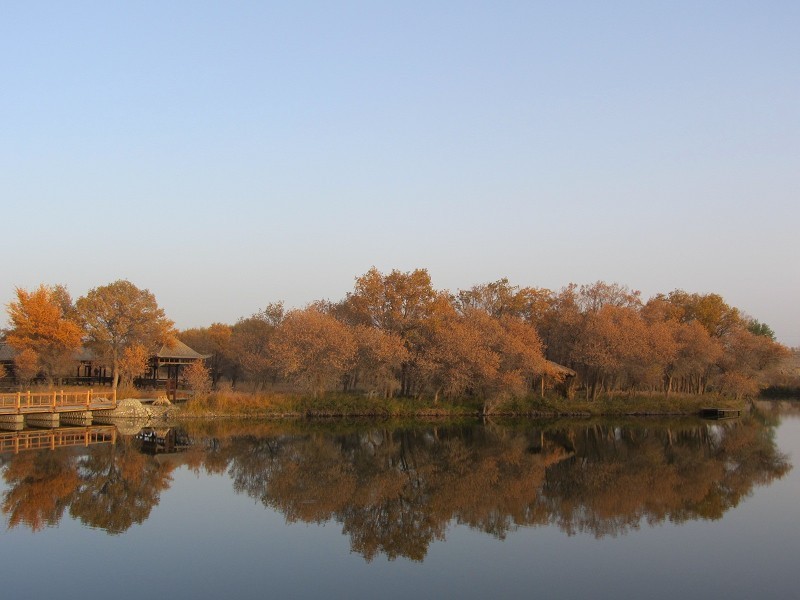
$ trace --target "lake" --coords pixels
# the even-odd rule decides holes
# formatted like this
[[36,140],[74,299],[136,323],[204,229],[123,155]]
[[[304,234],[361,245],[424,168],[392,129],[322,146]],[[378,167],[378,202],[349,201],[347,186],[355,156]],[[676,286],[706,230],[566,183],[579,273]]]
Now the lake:
[[445,597],[672,598],[796,598],[798,583],[796,565],[800,552],[800,476],[793,466],[800,455],[800,412],[793,405],[761,402],[754,414],[735,420],[658,419],[515,421],[391,425],[373,422],[194,422],[171,428],[110,427],[1,435],[2,513],[5,525],[0,542],[4,598],[168,597],[177,598]]

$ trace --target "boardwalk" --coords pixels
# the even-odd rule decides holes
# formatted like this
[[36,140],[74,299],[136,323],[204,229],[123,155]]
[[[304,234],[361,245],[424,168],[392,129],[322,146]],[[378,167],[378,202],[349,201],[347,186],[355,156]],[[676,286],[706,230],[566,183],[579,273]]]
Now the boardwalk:
[[84,412],[95,410],[110,410],[116,408],[116,392],[98,394],[92,390],[75,392],[62,390],[49,392],[22,392],[7,394],[0,394],[0,415],[42,414],[47,413]]
[[115,444],[117,432],[115,426],[93,426],[91,427],[82,427],[24,431],[12,433],[0,433],[0,453],[12,452],[16,454],[22,451],[50,449],[54,450],[58,448],[79,446],[86,447],[99,444]]

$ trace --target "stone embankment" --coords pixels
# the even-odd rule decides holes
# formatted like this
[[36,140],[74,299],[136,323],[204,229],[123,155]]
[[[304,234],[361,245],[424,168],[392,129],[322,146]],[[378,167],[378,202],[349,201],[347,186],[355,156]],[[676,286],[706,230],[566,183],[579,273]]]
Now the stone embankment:
[[137,399],[128,398],[122,400],[117,403],[117,408],[113,410],[109,410],[95,411],[95,417],[118,419],[144,419],[149,420],[156,419],[165,420],[173,417],[177,414],[177,410],[166,401],[156,401],[150,406],[145,406]]

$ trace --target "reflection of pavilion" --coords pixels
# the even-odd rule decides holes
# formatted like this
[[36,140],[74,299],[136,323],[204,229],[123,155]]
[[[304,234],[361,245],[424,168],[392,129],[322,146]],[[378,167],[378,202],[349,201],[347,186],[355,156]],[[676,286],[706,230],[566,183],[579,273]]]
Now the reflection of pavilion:
[[184,451],[190,447],[190,440],[186,432],[175,428],[157,429],[145,428],[135,435],[135,439],[141,442],[141,449],[143,453],[152,455],[161,454],[169,454]]

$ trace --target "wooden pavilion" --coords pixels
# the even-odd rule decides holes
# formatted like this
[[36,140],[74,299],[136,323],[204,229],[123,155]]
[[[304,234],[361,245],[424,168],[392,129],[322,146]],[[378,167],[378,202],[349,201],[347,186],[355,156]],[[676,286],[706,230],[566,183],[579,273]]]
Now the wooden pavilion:
[[[147,387],[162,387],[171,383],[172,387],[177,387],[182,369],[195,362],[210,357],[199,353],[177,339],[170,345],[164,344],[159,351],[150,357],[148,369],[144,376],[134,380],[137,385]],[[111,366],[89,348],[83,347],[74,354],[74,374],[64,378],[64,383],[80,385],[106,385],[111,383]],[[4,381],[11,382],[16,380],[14,373],[15,369],[14,364],[15,351],[8,343],[0,342],[0,363],[5,369]]]

